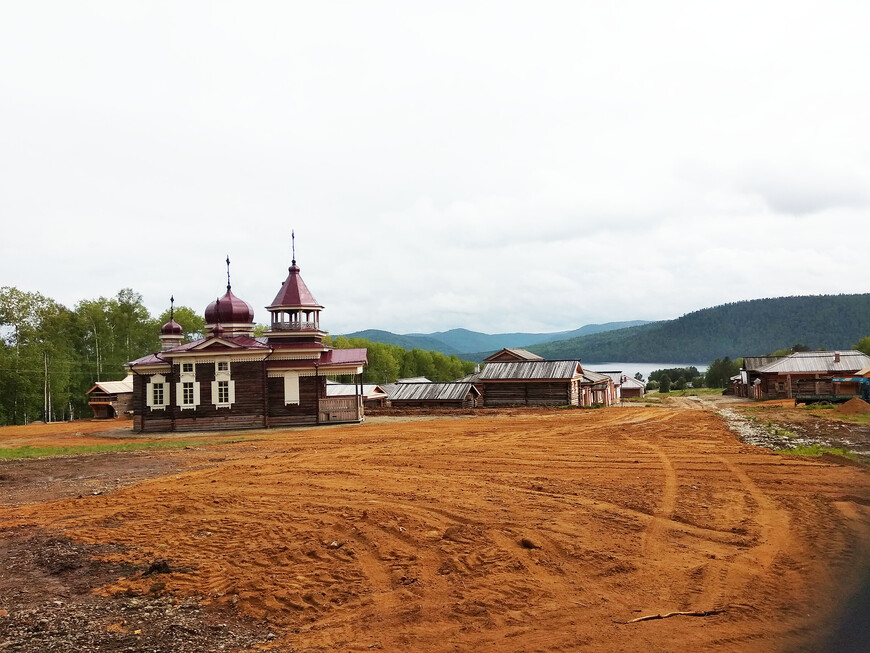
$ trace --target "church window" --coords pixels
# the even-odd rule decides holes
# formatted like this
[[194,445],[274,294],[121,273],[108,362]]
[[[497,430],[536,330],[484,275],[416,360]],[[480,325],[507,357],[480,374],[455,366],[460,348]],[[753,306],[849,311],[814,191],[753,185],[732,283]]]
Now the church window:
[[194,384],[191,382],[185,382],[182,384],[183,396],[183,405],[192,406],[194,403]]

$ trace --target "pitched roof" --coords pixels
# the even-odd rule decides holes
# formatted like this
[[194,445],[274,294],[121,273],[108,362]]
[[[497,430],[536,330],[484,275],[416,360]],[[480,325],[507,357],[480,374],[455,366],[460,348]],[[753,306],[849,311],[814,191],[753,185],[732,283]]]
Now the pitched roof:
[[747,371],[756,371],[783,358],[782,356],[762,356],[758,357],[743,357],[743,369]]
[[558,361],[540,360],[542,361],[533,361],[491,362],[486,364],[480,375],[480,381],[495,380],[570,380],[582,374],[582,369],[578,360]]
[[[327,397],[352,396],[357,394],[359,387],[358,385],[337,383],[338,382],[327,381],[326,391]],[[377,384],[362,384],[362,396],[366,399],[371,399],[384,398],[388,396],[381,386]]]
[[517,360],[544,360],[541,356],[520,348],[504,348],[483,360],[486,362],[490,362],[506,353]]
[[323,308],[315,299],[300,276],[300,270],[294,260],[288,270],[289,274],[278,293],[271,304],[268,308],[278,308],[282,307],[293,308]]
[[[99,389],[108,394],[116,394],[131,393],[133,390],[133,376],[131,372],[123,380],[117,381],[97,381],[94,387]],[[93,391],[93,387],[89,392]]]
[[623,386],[631,386],[639,388],[646,388],[645,384],[641,381],[633,377],[628,377],[620,384]]
[[595,372],[588,370],[583,370],[583,381],[595,384],[610,381],[611,377],[605,374]]
[[398,379],[396,382],[397,384],[418,383],[433,383],[429,379],[423,376],[419,376],[417,377],[411,377]]
[[396,385],[390,394],[391,401],[461,401],[470,393],[479,395],[479,391],[470,383],[455,383],[405,383]]
[[797,352],[773,362],[757,370],[763,373],[783,374],[792,373],[814,373],[847,372],[860,370],[870,365],[870,356],[858,351],[850,350],[846,351],[831,351]]

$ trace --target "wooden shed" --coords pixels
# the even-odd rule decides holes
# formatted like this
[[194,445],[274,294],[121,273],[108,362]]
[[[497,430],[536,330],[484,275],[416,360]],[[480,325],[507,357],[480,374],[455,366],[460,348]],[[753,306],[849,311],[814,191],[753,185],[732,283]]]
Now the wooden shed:
[[361,396],[365,407],[383,407],[388,400],[388,393],[378,384],[346,384],[327,380],[326,389],[326,396],[331,398],[334,397],[350,397]]
[[578,360],[551,361],[547,360],[525,360],[508,362],[488,362],[480,373],[479,383],[483,388],[483,405],[489,407],[525,405],[529,406],[560,405],[579,405],[580,383],[583,377],[583,370]]
[[122,381],[97,382],[87,393],[89,406],[93,409],[93,415],[95,419],[111,419],[119,417],[132,410],[133,384],[133,374],[128,374]]

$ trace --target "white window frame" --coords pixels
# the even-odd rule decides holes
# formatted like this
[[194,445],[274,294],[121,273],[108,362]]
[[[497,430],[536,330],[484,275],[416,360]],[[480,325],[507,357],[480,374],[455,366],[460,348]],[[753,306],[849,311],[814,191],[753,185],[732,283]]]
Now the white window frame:
[[284,373],[284,397],[285,405],[299,405],[300,403],[299,373],[295,371],[288,371]]
[[[195,374],[195,363],[191,362],[181,362],[181,370],[182,374]],[[187,366],[190,366],[190,369],[186,369]]]
[[[164,410],[168,404],[167,398],[168,390],[168,385],[165,378],[162,374],[155,374],[150,377],[149,381],[146,385],[146,406],[152,410]],[[162,402],[159,403],[155,401],[155,391],[157,386],[161,386],[162,394]]]
[[[196,376],[195,372],[196,366],[195,362],[182,362],[179,367],[180,371],[180,379],[176,386],[176,405],[183,410],[189,410],[196,409],[200,402],[200,382],[196,381]],[[184,388],[184,383],[191,383],[193,391],[193,403],[185,403]],[[185,371],[185,365],[192,365],[193,371]]]
[[[230,361],[223,360],[215,361],[215,380],[211,384],[212,404],[217,408],[231,408],[235,401],[235,381],[231,379],[231,366]],[[226,382],[228,390],[228,401],[220,401],[219,382]],[[225,370],[220,369],[222,365],[227,365]]]

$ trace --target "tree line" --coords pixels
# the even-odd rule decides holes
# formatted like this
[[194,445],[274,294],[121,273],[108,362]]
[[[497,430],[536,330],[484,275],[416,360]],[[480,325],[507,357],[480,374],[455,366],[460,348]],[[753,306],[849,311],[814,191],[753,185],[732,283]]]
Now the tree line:
[[[128,288],[120,290],[115,297],[82,300],[71,309],[37,292],[25,292],[13,287],[0,287],[0,424],[21,424],[37,420],[52,421],[89,416],[86,393],[96,381],[119,380],[125,376],[124,363],[159,349],[159,329],[169,318],[169,310],[156,317],[150,315],[140,294]],[[177,307],[174,319],[184,328],[187,339],[201,337],[205,320],[189,307]]]
[[439,352],[419,349],[406,349],[401,346],[375,342],[362,338],[337,336],[328,341],[333,347],[341,349],[350,348],[366,348],[368,352],[368,364],[363,375],[363,383],[390,383],[402,378],[423,376],[434,382],[447,382],[456,380],[473,372],[476,363],[461,360],[455,355],[446,355]]
[[[9,286],[0,288],[0,425],[22,424],[38,420],[55,421],[89,416],[91,411],[87,404],[87,392],[98,381],[121,380],[125,375],[125,363],[160,349],[159,330],[169,319],[169,309],[157,316],[150,315],[140,294],[126,287],[113,297],[83,300],[71,309],[37,292],[26,292]],[[398,378],[422,376],[438,382],[454,380],[472,372],[475,364],[436,352],[375,343],[364,339],[339,336],[328,342],[337,348],[363,347],[368,349],[369,364],[362,379],[368,383],[392,383]],[[174,309],[174,319],[183,327],[186,341],[202,338],[205,319],[190,307],[179,306]],[[254,333],[259,336],[267,327],[255,325]]]

